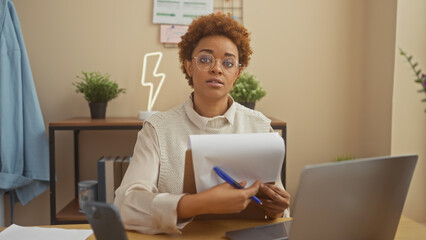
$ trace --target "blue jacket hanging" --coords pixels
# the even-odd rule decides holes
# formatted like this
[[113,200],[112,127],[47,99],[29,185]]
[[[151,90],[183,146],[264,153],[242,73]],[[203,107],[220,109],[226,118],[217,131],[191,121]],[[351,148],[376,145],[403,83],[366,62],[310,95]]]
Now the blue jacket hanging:
[[15,201],[19,201],[24,205],[46,190],[49,184],[49,155],[45,127],[34,84],[31,70],[17,14],[13,4],[11,0],[0,0],[0,197],[6,192],[10,192],[16,196]]

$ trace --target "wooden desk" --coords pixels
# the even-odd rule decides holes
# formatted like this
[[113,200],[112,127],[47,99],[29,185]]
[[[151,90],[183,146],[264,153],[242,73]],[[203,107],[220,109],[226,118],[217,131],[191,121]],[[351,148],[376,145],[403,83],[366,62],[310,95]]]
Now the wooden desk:
[[[261,225],[271,223],[279,222],[289,220],[287,219],[282,219],[271,221],[261,220],[198,220],[191,223],[185,227],[181,235],[167,235],[163,234],[157,235],[146,235],[131,231],[127,232],[129,240],[160,239],[215,239],[227,239],[224,234],[228,231]],[[397,240],[413,240],[426,239],[426,227],[423,226],[404,216],[401,216],[400,222],[398,228],[395,238]],[[69,229],[90,229],[90,225],[86,224],[77,224],[75,225],[57,225],[41,226],[44,227],[51,227]],[[94,234],[87,239],[90,240],[95,240]],[[1,232],[4,228],[0,228]]]
[[[87,223],[86,216],[78,211],[78,192],[79,172],[79,133],[83,130],[140,130],[144,122],[135,117],[134,118],[130,117],[126,118],[121,117],[119,118],[93,119],[89,118],[72,118],[49,123],[49,130],[50,182],[50,214],[51,224],[64,224]],[[74,134],[74,182],[75,187],[74,192],[75,198],[70,201],[66,206],[57,213],[56,206],[56,189],[55,158],[55,132],[59,130],[72,130]],[[272,129],[280,130],[283,138],[286,143],[286,123],[274,118],[270,117]],[[284,159],[281,177],[284,187],[286,186],[285,176],[286,170],[286,153]]]
[[404,216],[401,216],[400,222],[396,233],[395,240],[415,240],[426,239],[426,227]]

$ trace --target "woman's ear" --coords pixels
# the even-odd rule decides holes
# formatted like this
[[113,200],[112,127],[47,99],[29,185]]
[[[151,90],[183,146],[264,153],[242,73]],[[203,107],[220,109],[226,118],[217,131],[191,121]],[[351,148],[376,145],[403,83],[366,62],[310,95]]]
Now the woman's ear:
[[237,73],[236,78],[234,81],[233,86],[235,85],[241,73],[241,68],[239,68]]
[[189,60],[185,60],[184,64],[185,68],[186,71],[190,78],[191,76],[192,78],[192,62]]

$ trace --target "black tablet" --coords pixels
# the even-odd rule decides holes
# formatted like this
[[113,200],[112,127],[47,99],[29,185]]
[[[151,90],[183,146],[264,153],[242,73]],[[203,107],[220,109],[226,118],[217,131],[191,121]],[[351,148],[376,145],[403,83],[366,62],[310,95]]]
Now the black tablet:
[[113,204],[109,204],[101,202],[97,202],[89,201],[84,206],[83,210],[88,219],[97,240],[128,240],[125,230],[123,225],[117,208]]

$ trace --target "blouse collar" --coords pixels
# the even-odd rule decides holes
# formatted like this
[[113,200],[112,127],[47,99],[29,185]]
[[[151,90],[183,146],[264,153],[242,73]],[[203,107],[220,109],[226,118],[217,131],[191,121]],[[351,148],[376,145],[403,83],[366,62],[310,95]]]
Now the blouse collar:
[[194,109],[193,98],[193,94],[191,94],[188,99],[184,104],[184,108],[187,115],[191,122],[195,124],[196,126],[202,130],[206,130],[208,128],[219,128],[223,127],[227,124],[233,125],[234,123],[236,108],[236,104],[234,104],[234,101],[231,96],[228,96],[228,102],[230,106],[226,112],[222,115],[210,118],[204,117],[198,114]]

